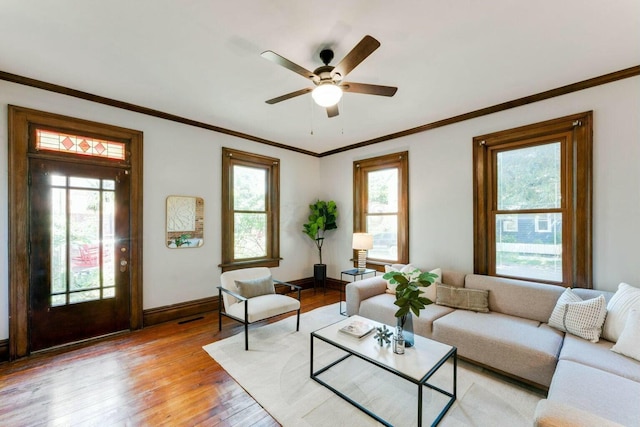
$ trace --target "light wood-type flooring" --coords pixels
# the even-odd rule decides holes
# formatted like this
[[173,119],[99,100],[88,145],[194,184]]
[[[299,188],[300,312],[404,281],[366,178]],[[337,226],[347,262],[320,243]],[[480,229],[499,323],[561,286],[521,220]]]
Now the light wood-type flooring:
[[[242,331],[242,324],[223,318],[223,331],[218,333],[218,311],[202,315],[202,319],[184,322],[201,316],[166,323],[76,346],[39,353],[18,361],[0,363],[0,426],[119,426],[278,426],[277,422],[203,350],[202,346]],[[316,291],[306,290],[302,292],[302,312],[339,301],[338,290]]]

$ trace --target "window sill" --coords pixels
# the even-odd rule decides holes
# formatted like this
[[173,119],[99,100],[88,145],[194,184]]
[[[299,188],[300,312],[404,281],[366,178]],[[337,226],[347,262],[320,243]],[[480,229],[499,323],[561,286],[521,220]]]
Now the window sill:
[[240,269],[258,267],[278,267],[280,262],[281,258],[265,258],[265,259],[241,261],[217,265],[222,269],[222,272],[230,271]]

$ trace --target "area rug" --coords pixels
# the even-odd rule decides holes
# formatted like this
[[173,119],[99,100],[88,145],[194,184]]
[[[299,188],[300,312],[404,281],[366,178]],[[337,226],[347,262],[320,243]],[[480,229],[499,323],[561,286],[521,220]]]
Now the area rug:
[[[244,351],[244,337],[242,333],[203,347],[242,387],[284,427],[313,426],[379,426],[378,422],[310,378],[310,332],[343,319],[339,312],[338,303],[301,314],[300,332],[295,332],[295,316],[265,326],[249,328],[249,351]],[[444,426],[531,426],[537,402],[544,397],[539,393],[470,364],[459,360],[457,372],[457,399],[439,425]],[[395,425],[415,425],[417,418],[417,397],[416,386],[352,356],[326,372],[323,379]],[[428,426],[446,402],[444,397],[425,388],[423,423]],[[317,339],[314,344],[314,369],[338,358],[342,353]],[[434,375],[432,383],[450,391],[451,387],[452,364],[447,364]]]

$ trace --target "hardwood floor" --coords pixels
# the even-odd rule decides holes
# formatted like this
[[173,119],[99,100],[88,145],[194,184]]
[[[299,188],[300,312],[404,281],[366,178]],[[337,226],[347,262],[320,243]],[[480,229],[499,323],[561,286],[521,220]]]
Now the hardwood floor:
[[[223,331],[218,331],[218,312],[211,312],[200,316],[167,323],[73,347],[40,353],[19,361],[0,364],[0,426],[74,425],[181,426],[277,426],[280,425],[203,350],[202,346],[237,333],[242,333],[242,324],[223,318]],[[339,300],[338,290],[318,291],[304,290],[301,297],[303,313]]]

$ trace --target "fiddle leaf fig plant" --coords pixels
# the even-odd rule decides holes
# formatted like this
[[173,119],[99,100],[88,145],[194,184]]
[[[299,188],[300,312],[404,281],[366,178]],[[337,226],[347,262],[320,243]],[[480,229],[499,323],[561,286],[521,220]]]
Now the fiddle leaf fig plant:
[[322,264],[322,248],[326,231],[337,229],[337,222],[336,222],[338,215],[336,202],[332,201],[321,201],[319,200],[315,203],[309,205],[311,212],[308,218],[308,222],[303,225],[304,229],[302,231],[314,241],[319,252],[319,256],[320,264]]

